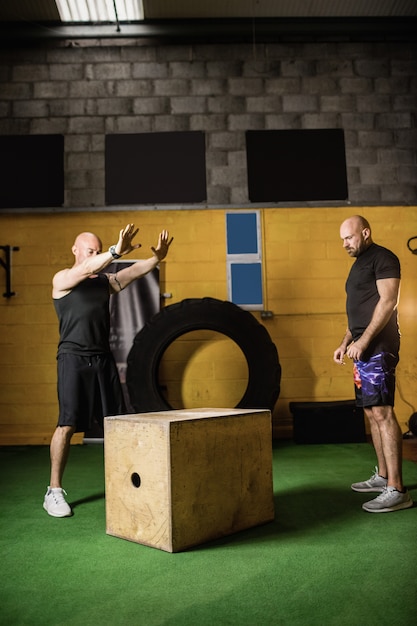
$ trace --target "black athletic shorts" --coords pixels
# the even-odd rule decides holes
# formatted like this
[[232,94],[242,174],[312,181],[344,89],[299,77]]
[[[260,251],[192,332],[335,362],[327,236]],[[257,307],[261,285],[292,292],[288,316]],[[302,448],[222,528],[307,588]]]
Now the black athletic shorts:
[[92,356],[83,356],[65,353],[58,356],[58,374],[59,426],[75,426],[75,432],[85,432],[90,430],[95,420],[102,426],[104,416],[113,415],[120,415],[126,413],[122,390],[116,365],[113,357],[110,353]]

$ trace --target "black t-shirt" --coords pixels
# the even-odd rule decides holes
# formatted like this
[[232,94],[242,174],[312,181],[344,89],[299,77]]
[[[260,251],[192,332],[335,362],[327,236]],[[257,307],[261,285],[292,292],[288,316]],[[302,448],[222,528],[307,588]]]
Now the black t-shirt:
[[87,278],[76,286],[66,295],[61,298],[53,300],[59,322],[60,339],[58,347],[58,354],[65,353],[82,354],[88,356],[110,352],[109,339],[110,325],[109,302],[109,285],[107,276],[99,275],[93,278]]
[[[396,255],[386,248],[373,243],[355,260],[346,282],[347,301],[346,306],[349,329],[355,341],[360,337],[370,322],[375,308],[380,298],[375,281],[380,279],[401,277],[400,262]],[[397,310],[394,310],[387,324],[372,341],[363,356],[364,361],[374,354],[382,352],[398,353],[400,337],[398,322]]]

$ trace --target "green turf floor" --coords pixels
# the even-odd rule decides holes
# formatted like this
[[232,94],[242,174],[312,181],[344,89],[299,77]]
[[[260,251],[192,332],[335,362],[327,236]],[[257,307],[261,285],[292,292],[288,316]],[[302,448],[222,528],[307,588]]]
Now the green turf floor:
[[[4,447],[0,449],[1,486],[0,491],[0,623],[5,625],[82,626],[300,626],[415,626],[417,622],[417,507],[395,513],[369,514],[361,510],[361,504],[371,496],[350,491],[350,483],[370,476],[375,464],[373,448],[367,443],[304,446],[284,442],[274,444],[273,469],[274,477],[275,521],[187,551],[173,554],[106,535],[105,524],[103,449],[99,444],[72,446],[65,486],[75,514],[72,518],[56,519],[49,517],[41,507],[50,469],[48,447]],[[405,461],[404,479],[417,503],[417,464]]]

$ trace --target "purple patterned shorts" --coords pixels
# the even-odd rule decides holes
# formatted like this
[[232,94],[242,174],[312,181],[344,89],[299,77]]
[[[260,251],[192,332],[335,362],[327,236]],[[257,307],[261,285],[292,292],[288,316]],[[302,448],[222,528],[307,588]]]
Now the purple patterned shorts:
[[399,357],[387,352],[384,352],[373,356],[367,361],[355,361],[353,367],[356,401],[357,406],[365,407],[376,406],[394,406],[395,384],[395,368],[399,361]]

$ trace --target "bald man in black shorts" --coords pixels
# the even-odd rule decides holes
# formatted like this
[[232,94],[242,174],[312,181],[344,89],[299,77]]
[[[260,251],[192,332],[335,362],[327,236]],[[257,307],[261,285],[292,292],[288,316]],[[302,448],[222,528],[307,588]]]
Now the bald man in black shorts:
[[103,253],[100,238],[93,233],[85,232],[78,235],[72,248],[75,261],[73,266],[57,272],[53,278],[52,297],[59,321],[60,339],[58,347],[58,382],[59,420],[50,445],[51,475],[43,505],[48,514],[54,517],[67,517],[72,515],[71,508],[65,499],[66,493],[62,487],[62,480],[69,453],[71,438],[75,432],[84,432],[90,429],[94,418],[102,423],[104,416],[125,413],[122,391],[115,362],[110,350],[109,339],[110,323],[109,298],[154,269],[167,255],[172,240],[165,229],[160,233],[157,246],[151,248],[153,254],[150,258],[138,261],[114,274],[102,271],[113,261],[139,248],[141,244],[132,244],[138,231],[133,224],[129,224],[119,232],[118,242]]

